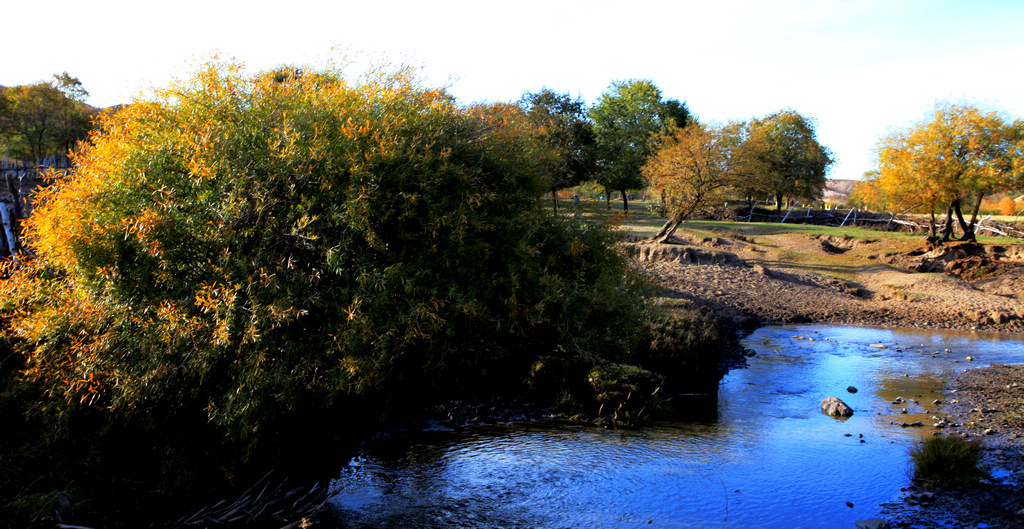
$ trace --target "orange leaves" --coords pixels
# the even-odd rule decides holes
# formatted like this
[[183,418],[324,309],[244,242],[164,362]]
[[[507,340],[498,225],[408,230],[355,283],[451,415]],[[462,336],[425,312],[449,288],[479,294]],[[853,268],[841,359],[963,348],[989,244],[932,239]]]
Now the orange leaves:
[[1011,122],[996,111],[984,111],[967,103],[939,103],[930,118],[880,140],[878,148],[880,165],[876,182],[892,207],[928,212],[959,198],[1018,187],[1024,180],[1019,161],[1024,159],[1024,130],[1020,122]]

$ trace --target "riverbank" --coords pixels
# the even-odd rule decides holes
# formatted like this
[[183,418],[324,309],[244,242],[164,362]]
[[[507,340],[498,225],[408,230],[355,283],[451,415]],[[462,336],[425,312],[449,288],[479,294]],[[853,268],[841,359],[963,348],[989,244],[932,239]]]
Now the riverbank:
[[[674,245],[631,244],[633,252],[662,286],[666,303],[695,308],[714,317],[722,327],[744,332],[763,325],[779,323],[827,323],[893,327],[971,330],[1010,333],[1024,333],[1024,266],[1020,265],[1019,248],[1011,248],[1008,260],[1006,247],[959,248],[956,244],[938,250],[922,248],[923,241],[784,232],[760,233],[755,236],[727,231],[682,233]],[[1024,366],[994,366],[966,371],[950,382],[945,412],[949,422],[959,426],[940,433],[980,439],[985,447],[982,464],[994,474],[992,480],[975,487],[956,490],[926,490],[914,486],[904,491],[900,500],[883,507],[890,527],[925,529],[955,527],[1024,527],[1024,482],[1013,481],[1024,474]]]
[[944,407],[948,422],[953,426],[942,435],[954,435],[982,441],[982,467],[992,476],[977,486],[950,490],[929,490],[916,484],[905,490],[900,500],[884,505],[883,509],[890,526],[894,528],[934,529],[954,527],[976,527],[1007,528],[1024,526],[1024,444],[1024,417],[1021,413],[1024,399],[1024,365],[994,365],[989,367],[966,370],[951,382],[948,392],[949,399]]
[[925,328],[1024,333],[1024,261],[1007,261],[981,265],[996,272],[972,282],[941,271],[922,272],[917,269],[935,270],[942,264],[956,268],[960,261],[947,260],[938,252],[933,259],[919,247],[923,240],[862,240],[796,233],[782,233],[750,237],[702,237],[684,234],[672,245],[629,243],[634,254],[649,266],[649,271],[663,288],[664,298],[711,314],[724,325],[748,329],[772,323],[827,323],[914,328]]

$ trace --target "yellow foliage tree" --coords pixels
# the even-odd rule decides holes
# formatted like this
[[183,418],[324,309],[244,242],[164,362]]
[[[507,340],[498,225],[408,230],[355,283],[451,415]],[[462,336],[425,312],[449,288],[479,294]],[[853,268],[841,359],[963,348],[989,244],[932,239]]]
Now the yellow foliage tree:
[[659,141],[660,146],[653,157],[643,166],[643,174],[653,192],[668,198],[669,218],[654,239],[664,243],[671,237],[681,223],[698,210],[723,199],[726,191],[734,182],[733,159],[731,155],[740,142],[740,125],[715,126],[693,123],[662,136]]
[[[957,219],[965,240],[974,240],[977,216],[983,199],[991,193],[1020,187],[1024,181],[1024,121],[1011,122],[996,111],[984,111],[967,103],[941,103],[936,106],[932,118],[881,139],[879,146],[880,162],[878,184],[891,204],[897,204],[907,209],[916,209],[931,212],[933,219],[937,208],[946,207],[946,221],[941,239],[949,240],[953,233],[953,217]],[[971,207],[971,222],[964,220],[963,210],[964,206]],[[935,237],[934,228],[929,236]]]

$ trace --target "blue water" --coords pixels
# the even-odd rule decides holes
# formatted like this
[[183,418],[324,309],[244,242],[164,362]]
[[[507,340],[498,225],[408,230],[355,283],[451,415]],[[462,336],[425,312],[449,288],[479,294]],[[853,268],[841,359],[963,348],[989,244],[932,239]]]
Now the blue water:
[[[635,430],[612,430],[578,425],[512,424],[453,431],[426,432],[371,443],[339,473],[333,485],[338,492],[331,505],[340,524],[353,527],[523,527],[852,528],[856,520],[879,516],[878,505],[892,499],[909,481],[908,447],[935,430],[900,426],[917,420],[931,425],[943,413],[933,400],[955,398],[941,393],[943,382],[960,370],[991,364],[1024,362],[1023,336],[826,326],[785,326],[759,329],[744,341],[757,355],[743,368],[734,370],[723,379],[711,421],[667,424]],[[820,413],[820,400],[831,395],[844,399],[856,412],[843,421]],[[891,404],[898,396],[907,403]]]

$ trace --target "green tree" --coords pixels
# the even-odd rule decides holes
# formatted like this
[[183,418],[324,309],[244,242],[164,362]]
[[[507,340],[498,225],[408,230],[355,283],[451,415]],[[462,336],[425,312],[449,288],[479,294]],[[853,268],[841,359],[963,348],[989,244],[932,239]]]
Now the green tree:
[[814,199],[819,196],[824,188],[828,169],[833,162],[830,151],[817,141],[813,121],[792,110],[783,110],[759,119],[752,120],[747,127],[746,136],[741,152],[737,153],[743,173],[748,177],[747,194],[768,194],[775,199],[777,209],[781,209],[785,197]]
[[86,138],[91,127],[91,120],[96,111],[83,102],[87,94],[79,80],[65,73],[55,75],[53,81],[5,88],[0,93],[0,98],[5,100],[0,109],[0,132],[11,156],[30,160],[34,164],[49,155],[65,154],[73,149],[77,142]]
[[650,80],[613,81],[608,90],[601,95],[596,105],[591,108],[590,113],[596,135],[598,154],[597,181],[608,191],[620,191],[623,199],[623,209],[628,212],[627,190],[643,187],[642,168],[653,151],[655,135],[665,132],[672,126],[685,126],[678,121],[689,121],[689,113],[684,104],[674,100],[668,104],[662,100],[661,90]]
[[557,156],[547,176],[547,180],[552,197],[554,211],[557,213],[557,191],[592,179],[596,171],[596,163],[595,136],[592,123],[588,119],[586,105],[580,98],[573,98],[568,94],[560,94],[546,88],[536,93],[527,93],[521,98],[520,103],[532,123],[540,129],[543,140],[553,149]]

